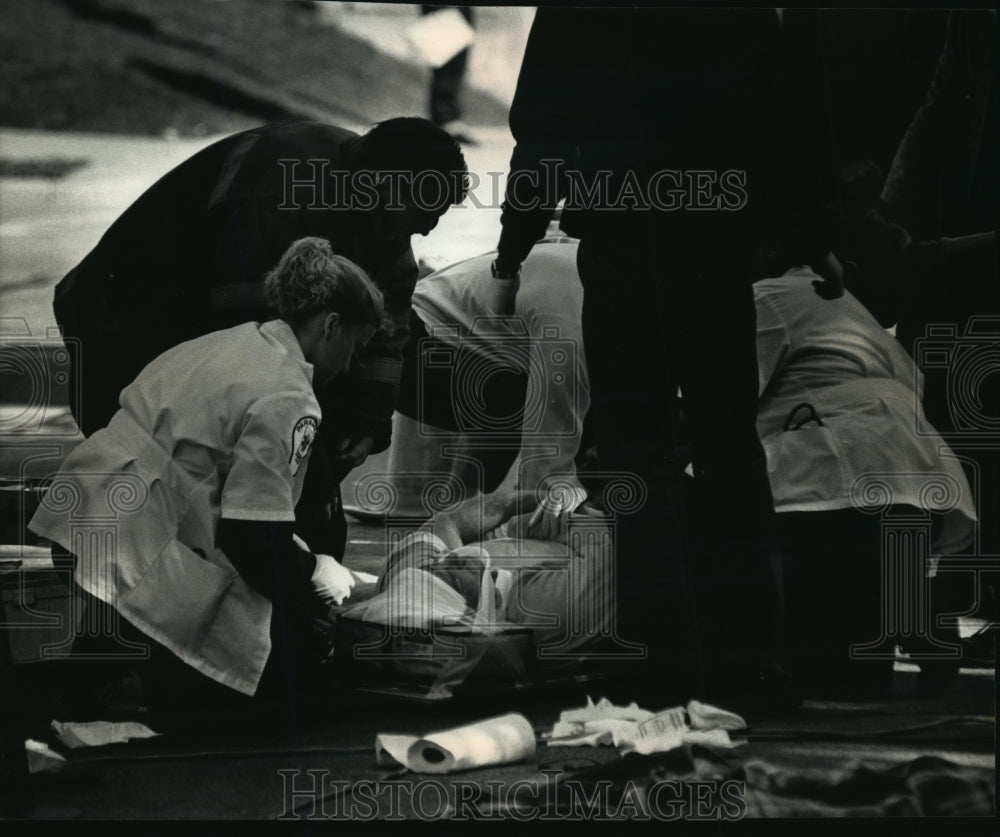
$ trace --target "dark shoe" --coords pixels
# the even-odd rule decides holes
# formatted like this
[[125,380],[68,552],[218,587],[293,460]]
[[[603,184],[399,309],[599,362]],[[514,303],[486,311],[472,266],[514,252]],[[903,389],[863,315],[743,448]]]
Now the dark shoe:
[[972,635],[961,640],[962,651],[961,666],[969,668],[996,668],[997,660],[996,627],[988,624]]

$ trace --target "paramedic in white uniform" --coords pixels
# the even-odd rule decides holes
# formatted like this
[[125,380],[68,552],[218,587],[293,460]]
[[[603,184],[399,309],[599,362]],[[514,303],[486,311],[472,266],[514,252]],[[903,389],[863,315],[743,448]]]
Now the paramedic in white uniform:
[[[819,298],[811,287],[818,277],[806,267],[755,283],[760,401],[757,426],[766,454],[775,507],[778,540],[783,553],[787,643],[791,664],[810,691],[875,693],[891,685],[892,660],[860,661],[849,657],[849,646],[879,640],[883,602],[883,519],[864,508],[878,507],[880,498],[861,490],[865,478],[884,485],[896,513],[931,513],[931,557],[959,554],[974,542],[977,522],[975,499],[961,464],[925,416],[922,401],[923,375],[902,346],[849,291],[833,301]],[[937,613],[958,611],[942,599],[955,574],[941,573],[931,589],[931,607]],[[903,642],[905,651],[921,650]],[[923,675],[934,668],[921,664]]]
[[[490,310],[493,252],[474,257],[442,269],[418,281],[412,297],[411,341],[404,352],[404,370],[394,427],[389,469],[398,494],[396,514],[429,514],[420,504],[428,473],[452,474],[462,485],[465,496],[496,490],[544,491],[551,481],[574,508],[586,495],[576,476],[574,461],[579,449],[590,398],[581,327],[583,292],[576,265],[579,241],[562,236],[548,236],[529,255],[512,317],[499,318]],[[483,454],[476,446],[480,420],[483,432],[500,427],[522,406],[509,402],[512,392],[495,397],[490,388],[506,367],[527,379],[523,423],[513,427],[506,444],[517,454],[499,484],[493,483],[487,469],[470,468],[467,460],[441,455],[444,444],[459,445],[475,456]],[[442,347],[454,349],[447,382],[438,377]],[[489,435],[495,447],[497,434]]]
[[[116,608],[123,635],[151,646],[151,660],[145,666],[145,699],[171,713],[187,700],[204,707],[218,700],[251,706],[236,694],[269,697],[288,690],[301,674],[319,665],[319,647],[308,626],[308,617],[324,611],[327,602],[349,595],[353,577],[331,557],[308,552],[293,534],[294,512],[321,413],[313,390],[347,369],[354,354],[383,322],[382,296],[359,266],[333,253],[326,239],[306,238],[294,242],[265,280],[266,293],[282,319],[247,323],[182,343],[154,359],[121,394],[120,408],[107,426],[83,442],[68,456],[30,527],[74,556],[75,578],[87,606]],[[105,514],[116,483],[132,484],[138,499],[118,515],[116,546],[105,548],[74,536],[78,523]],[[80,653],[96,651],[94,644],[114,640],[79,637]]]

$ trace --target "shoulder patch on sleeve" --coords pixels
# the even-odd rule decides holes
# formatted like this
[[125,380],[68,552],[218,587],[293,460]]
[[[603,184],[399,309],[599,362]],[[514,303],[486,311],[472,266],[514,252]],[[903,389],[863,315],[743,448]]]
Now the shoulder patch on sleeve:
[[290,462],[291,474],[296,475],[301,464],[308,454],[314,440],[318,425],[317,418],[306,416],[297,421],[293,430]]

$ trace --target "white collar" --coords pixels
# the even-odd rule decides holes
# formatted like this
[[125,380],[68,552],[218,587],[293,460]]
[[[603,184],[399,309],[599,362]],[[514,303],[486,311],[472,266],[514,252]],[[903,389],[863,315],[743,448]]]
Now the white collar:
[[314,366],[305,359],[301,346],[291,326],[285,321],[281,319],[274,319],[260,325],[259,330],[263,335],[279,345],[299,363],[308,381],[312,384]]

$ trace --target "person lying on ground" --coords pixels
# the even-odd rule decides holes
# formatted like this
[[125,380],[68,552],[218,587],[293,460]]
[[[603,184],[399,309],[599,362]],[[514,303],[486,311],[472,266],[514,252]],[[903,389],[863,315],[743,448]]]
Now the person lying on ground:
[[427,630],[446,625],[466,625],[484,631],[516,627],[530,630],[533,658],[526,664],[544,676],[565,674],[606,649],[612,637],[612,607],[613,573],[609,520],[586,502],[572,510],[559,506],[559,488],[544,494],[506,489],[467,499],[427,520],[420,528],[405,536],[391,553],[378,583],[379,594],[342,612],[340,616],[386,625]]

